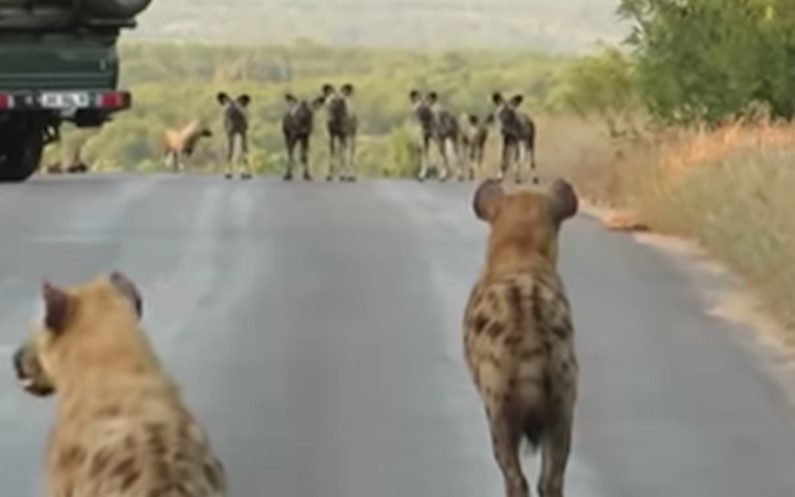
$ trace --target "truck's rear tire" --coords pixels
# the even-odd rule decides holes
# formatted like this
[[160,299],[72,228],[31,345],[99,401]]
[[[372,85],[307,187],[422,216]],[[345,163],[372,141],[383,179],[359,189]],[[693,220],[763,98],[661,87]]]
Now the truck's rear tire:
[[108,16],[116,18],[129,18],[134,17],[140,13],[148,7],[152,0],[84,0],[86,6],[92,14],[103,16]]
[[32,176],[38,168],[41,158],[44,146],[44,141],[41,133],[34,131],[14,137],[0,144],[0,182],[23,182]]

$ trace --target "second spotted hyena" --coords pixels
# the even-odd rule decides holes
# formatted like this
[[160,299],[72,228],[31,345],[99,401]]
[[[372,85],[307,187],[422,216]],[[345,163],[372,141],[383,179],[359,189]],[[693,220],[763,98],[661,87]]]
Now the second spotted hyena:
[[574,333],[569,302],[557,270],[558,234],[563,222],[575,215],[578,209],[578,199],[571,185],[559,179],[544,192],[527,189],[508,194],[497,180],[487,180],[476,190],[473,205],[476,216],[490,224],[485,266],[471,293],[464,315],[464,342],[466,362],[487,414],[495,457],[504,477],[506,496],[511,497],[529,497],[528,483],[521,469],[519,450],[523,438],[534,448],[542,447],[542,467],[537,489],[541,497],[562,497],[565,471],[570,451],[573,416],[577,393],[578,364],[574,344]]
[[222,497],[227,495],[227,477],[220,460],[215,456],[207,435],[184,402],[178,385],[171,379],[156,355],[139,323],[144,302],[134,283],[121,273],[115,272],[80,286],[61,288],[45,282],[42,288],[44,316],[35,333],[14,353],[14,366],[22,387],[35,396],[56,396],[56,411],[46,450],[44,479],[47,497]]

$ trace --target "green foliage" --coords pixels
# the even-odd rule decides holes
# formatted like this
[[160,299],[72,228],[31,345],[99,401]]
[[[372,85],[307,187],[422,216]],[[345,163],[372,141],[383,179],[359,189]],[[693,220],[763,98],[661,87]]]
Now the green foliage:
[[633,31],[627,41],[634,49],[638,92],[655,116],[672,123],[689,123],[704,121],[712,124],[741,115],[757,102],[768,106],[775,117],[791,118],[795,109],[795,92],[790,91],[795,85],[795,4],[789,0],[622,0],[618,13],[633,23]]
[[[215,136],[199,141],[193,156],[186,161],[186,168],[199,171],[218,171],[226,159],[220,108],[214,96],[222,90],[235,95],[245,92],[252,97],[250,112],[250,152],[254,168],[265,173],[280,173],[286,162],[280,120],[286,108],[284,95],[288,90],[300,98],[310,99],[319,95],[323,83],[341,84],[350,81],[355,87],[354,103],[360,122],[360,134],[357,144],[357,161],[364,175],[406,176],[418,168],[416,124],[411,120],[408,93],[413,88],[438,91],[445,105],[456,113],[484,112],[490,109],[489,95],[496,90],[525,93],[526,99],[523,107],[532,113],[543,109],[562,60],[556,57],[520,52],[416,52],[401,50],[336,49],[304,42],[290,47],[261,47],[164,44],[123,44],[121,48],[121,86],[133,90],[133,108],[120,114],[111,122],[89,134],[82,147],[83,157],[91,164],[99,162],[110,168],[137,170],[144,164],[151,170],[157,162],[163,169],[164,133],[169,129],[178,129],[197,117],[209,126]],[[325,109],[316,114],[310,161],[315,174],[325,173],[328,163]],[[66,142],[71,143],[73,132],[66,130]],[[57,154],[57,147],[50,147],[48,157]]]
[[633,78],[633,69],[631,59],[617,49],[610,47],[597,54],[581,57],[571,62],[562,73],[555,89],[550,98],[550,105],[558,109],[569,110],[584,116],[595,114],[601,117],[609,118],[637,110],[639,103],[636,97]]

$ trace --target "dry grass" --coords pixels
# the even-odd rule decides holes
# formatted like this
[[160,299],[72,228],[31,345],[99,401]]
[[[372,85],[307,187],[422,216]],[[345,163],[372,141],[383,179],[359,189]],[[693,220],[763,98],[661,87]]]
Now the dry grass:
[[743,277],[751,285],[765,305],[792,334],[791,340],[795,341],[795,308],[789,302],[790,295],[795,294],[795,215],[795,130],[795,126],[765,122],[728,124],[716,130],[668,130],[646,135],[638,139],[611,139],[599,124],[563,118],[545,118],[539,128],[545,131],[539,138],[539,156],[541,164],[573,179],[584,196],[595,203],[605,206],[626,208],[605,221],[608,228],[619,230],[641,230],[648,226],[656,232],[686,236],[697,241],[715,257]]

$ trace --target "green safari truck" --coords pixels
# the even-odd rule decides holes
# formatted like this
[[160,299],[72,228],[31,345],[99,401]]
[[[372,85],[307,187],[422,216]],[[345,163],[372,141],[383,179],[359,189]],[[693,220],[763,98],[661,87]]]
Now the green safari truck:
[[69,121],[80,127],[100,127],[116,113],[131,107],[131,94],[118,88],[119,64],[117,50],[117,41],[122,29],[135,27],[135,17],[146,9],[153,0],[0,0],[0,182],[21,182],[33,175],[39,166],[44,145],[59,139],[60,124]]

